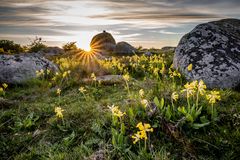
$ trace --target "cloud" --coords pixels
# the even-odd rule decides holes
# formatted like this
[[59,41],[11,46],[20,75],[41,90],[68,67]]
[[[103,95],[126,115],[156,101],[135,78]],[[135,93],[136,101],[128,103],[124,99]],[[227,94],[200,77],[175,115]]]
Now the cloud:
[[[191,30],[197,24],[213,20],[230,17],[235,18],[240,17],[239,7],[240,5],[240,0],[203,0],[199,1],[193,0],[67,0],[69,1],[61,0],[1,0],[0,7],[0,38],[13,37],[18,34],[18,41],[22,35],[23,40],[26,36],[37,35],[46,36],[48,40],[59,41],[61,37],[65,40],[71,40],[75,38],[89,39],[92,38],[85,33],[96,33],[104,30],[111,31],[117,40],[129,40],[135,44],[140,42],[149,47],[152,45],[176,44],[183,34]],[[53,38],[58,36],[57,40]]]
[[153,31],[151,32],[164,34],[173,35],[180,35],[185,33],[181,32],[173,32],[162,30],[158,31]]

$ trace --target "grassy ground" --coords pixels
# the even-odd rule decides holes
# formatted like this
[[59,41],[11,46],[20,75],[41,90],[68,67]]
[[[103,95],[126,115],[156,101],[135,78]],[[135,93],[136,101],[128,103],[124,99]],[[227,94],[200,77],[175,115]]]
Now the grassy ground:
[[[110,72],[131,76],[119,84],[104,85],[94,81],[94,76],[92,83],[87,85],[80,82],[80,78],[76,78],[76,70],[69,68],[72,72],[64,78],[53,82],[48,79],[34,80],[23,86],[9,86],[5,91],[5,95],[1,95],[9,104],[5,103],[1,104],[0,121],[0,155],[1,159],[89,159],[210,159],[238,159],[240,155],[240,92],[231,90],[217,90],[220,92],[221,100],[214,103],[214,112],[212,112],[212,107],[204,95],[211,94],[211,90],[207,90],[203,96],[199,97],[199,101],[196,107],[196,92],[189,100],[182,91],[186,82],[183,78],[171,77],[168,71],[160,71],[155,75],[154,69],[160,65],[159,69],[163,69],[163,63],[166,70],[168,70],[172,59],[171,55],[161,55],[157,61],[143,57],[136,60],[131,60],[124,58],[117,59],[117,62],[111,61],[110,63],[104,62],[106,68],[111,67]],[[149,124],[153,131],[146,131],[146,138],[142,137],[134,145],[132,136],[141,129],[135,126],[140,122]],[[125,114],[122,116],[114,115],[108,107],[113,105],[118,106],[118,111]],[[55,112],[56,107],[63,109],[62,113],[64,117],[58,117]],[[178,101],[174,101],[171,96],[174,91],[179,95]],[[84,92],[79,91],[79,87],[84,87]],[[58,88],[61,89],[61,94],[56,93]],[[147,101],[148,105],[143,104],[143,100]],[[140,68],[136,68],[135,64],[139,65]],[[199,114],[195,113],[199,110],[201,110]],[[138,93],[142,89],[143,93]],[[164,58],[163,62],[159,59]],[[151,67],[152,62],[155,66]],[[185,111],[182,110],[184,105]]]

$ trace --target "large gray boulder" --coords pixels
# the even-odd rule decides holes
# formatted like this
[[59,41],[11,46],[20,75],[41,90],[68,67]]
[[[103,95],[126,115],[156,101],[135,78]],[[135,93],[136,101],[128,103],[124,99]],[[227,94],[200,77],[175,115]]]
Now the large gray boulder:
[[[197,26],[189,33],[182,37],[176,49],[174,57],[174,67],[179,68],[181,72],[185,75],[188,80],[199,80],[201,79],[207,84],[208,88],[234,88],[239,86],[240,82],[240,20],[236,19],[225,19],[223,20],[201,24]],[[189,64],[192,64],[192,70],[188,70]]]
[[47,47],[43,49],[36,54],[39,54],[43,56],[48,57],[60,56],[64,54],[64,50],[58,47]]
[[104,54],[109,54],[113,52],[114,50],[116,45],[116,41],[115,40],[111,34],[105,31],[102,31],[104,32],[98,34],[93,37],[90,43],[91,48],[93,51],[94,52]]
[[36,71],[43,70],[45,70],[44,71],[48,69],[54,72],[58,71],[58,67],[50,61],[42,57],[34,55],[0,55],[0,83],[17,84],[21,84],[33,78],[36,78]]
[[125,54],[134,54],[136,51],[136,49],[128,43],[126,42],[118,42],[115,48],[114,53],[118,54],[122,54],[120,55]]

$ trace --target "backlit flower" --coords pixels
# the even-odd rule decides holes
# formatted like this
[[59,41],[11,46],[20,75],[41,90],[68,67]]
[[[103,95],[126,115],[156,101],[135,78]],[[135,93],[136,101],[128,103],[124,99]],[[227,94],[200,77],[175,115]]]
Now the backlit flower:
[[171,98],[175,101],[177,101],[179,97],[180,96],[176,93],[178,92],[173,92],[171,96]]
[[94,81],[98,80],[96,78],[96,77],[95,73],[92,73],[91,75],[91,79]]
[[221,100],[220,93],[217,91],[211,91],[210,94],[206,95],[207,100],[209,100],[209,103],[213,104],[216,103],[217,100]]
[[185,89],[181,90],[181,92],[186,92],[187,94],[187,96],[188,98],[193,95],[196,91],[195,88],[196,90],[196,86],[194,82],[193,84],[193,82],[189,84],[189,82],[187,82],[184,86]]
[[9,86],[5,83],[2,84],[2,85],[4,88],[5,89]]
[[144,107],[147,107],[148,104],[148,100],[144,99],[143,100],[142,98],[141,103]]
[[130,80],[130,76],[128,74],[124,74],[126,75],[123,75],[123,79],[126,81],[129,81]]
[[131,137],[134,139],[133,144],[137,144],[135,143],[138,142],[141,138],[141,134],[142,133],[138,132],[136,133]]
[[139,92],[140,97],[142,98],[144,95],[144,90],[142,89],[140,89]]
[[59,95],[61,94],[61,89],[59,87],[56,92],[58,96]]
[[198,86],[198,90],[200,94],[200,95],[204,95],[206,88],[207,88],[203,80],[200,80]]
[[63,114],[62,113],[64,110],[60,107],[55,107],[55,112],[57,117],[59,118],[63,118]]
[[192,71],[192,69],[193,65],[191,64],[189,64],[187,68],[188,71]]
[[80,87],[79,90],[82,94],[83,93],[87,91],[86,90],[84,87]]
[[140,131],[151,132],[153,132],[153,128],[151,128],[151,125],[146,123],[143,124],[142,122],[139,122],[136,127],[139,128]]
[[110,107],[108,107],[111,111],[113,115],[119,117],[120,118],[126,114],[125,112],[120,111],[118,106],[113,105]]

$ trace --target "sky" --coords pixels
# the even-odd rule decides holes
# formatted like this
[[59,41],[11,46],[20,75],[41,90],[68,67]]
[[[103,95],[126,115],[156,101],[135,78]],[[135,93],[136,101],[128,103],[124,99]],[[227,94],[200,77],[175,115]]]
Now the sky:
[[17,43],[27,45],[37,36],[42,38],[46,44],[53,46],[61,46],[68,42],[76,41],[79,48],[85,49],[89,48],[89,44],[93,36],[105,30],[113,35],[117,42],[124,41],[128,42],[136,47],[141,46],[148,48],[160,48],[166,46],[176,46],[183,35],[192,30],[197,24],[227,18],[240,18],[240,0],[1,0],[0,5],[0,39],[4,39],[13,40]]

